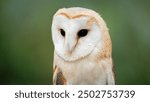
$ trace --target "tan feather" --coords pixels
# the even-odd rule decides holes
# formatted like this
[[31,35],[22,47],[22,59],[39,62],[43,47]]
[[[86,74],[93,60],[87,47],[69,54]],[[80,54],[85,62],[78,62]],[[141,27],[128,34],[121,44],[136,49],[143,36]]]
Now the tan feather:
[[66,79],[65,79],[63,74],[61,70],[56,66],[55,65],[54,71],[53,80],[53,84],[56,85],[66,85],[66,81],[67,83]]

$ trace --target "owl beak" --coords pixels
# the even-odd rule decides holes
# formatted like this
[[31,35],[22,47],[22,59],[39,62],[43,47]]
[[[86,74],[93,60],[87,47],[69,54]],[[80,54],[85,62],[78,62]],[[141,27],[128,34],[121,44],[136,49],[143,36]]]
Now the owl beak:
[[68,53],[69,52],[71,54],[75,48],[76,46],[77,41],[76,40],[74,36],[72,35],[68,35],[67,37],[66,35],[65,42],[65,47]]

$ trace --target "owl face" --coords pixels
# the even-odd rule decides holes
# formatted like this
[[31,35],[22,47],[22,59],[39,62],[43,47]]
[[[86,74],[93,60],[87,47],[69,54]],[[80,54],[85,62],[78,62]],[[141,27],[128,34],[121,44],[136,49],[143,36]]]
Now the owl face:
[[78,8],[73,10],[71,9],[66,9],[60,10],[54,15],[52,25],[52,37],[55,49],[55,53],[64,60],[67,61],[75,61],[84,58],[92,53],[96,47],[98,43],[101,43],[102,39],[102,33],[100,28],[97,22],[95,17],[92,15],[81,13],[82,9],[80,10],[79,11]]

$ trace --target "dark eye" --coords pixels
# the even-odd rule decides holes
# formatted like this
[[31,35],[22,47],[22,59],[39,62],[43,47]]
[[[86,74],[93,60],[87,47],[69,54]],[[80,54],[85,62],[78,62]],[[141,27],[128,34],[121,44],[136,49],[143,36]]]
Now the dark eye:
[[78,33],[78,37],[81,38],[79,37],[83,37],[87,35],[88,31],[87,29],[81,29]]
[[62,29],[60,29],[60,32],[63,37],[65,36],[65,31]]

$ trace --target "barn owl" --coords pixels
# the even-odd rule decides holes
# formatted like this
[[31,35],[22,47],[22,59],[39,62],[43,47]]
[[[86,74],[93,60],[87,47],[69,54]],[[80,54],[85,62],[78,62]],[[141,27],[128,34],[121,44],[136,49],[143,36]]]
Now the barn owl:
[[109,84],[111,85],[115,84],[115,80],[114,76],[112,58],[112,46],[110,37],[107,26],[106,26],[105,22],[101,17],[99,14],[92,10],[84,8],[78,7],[73,7],[69,8],[64,8],[60,9],[54,14],[52,22],[52,38],[54,46],[54,54],[53,71],[54,69],[53,76],[53,84],[56,85],[105,85]]

